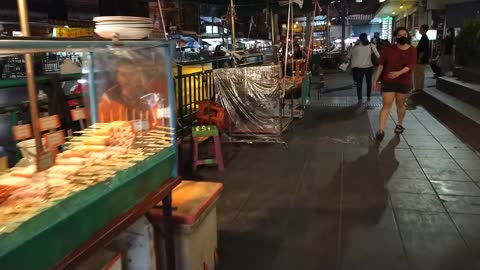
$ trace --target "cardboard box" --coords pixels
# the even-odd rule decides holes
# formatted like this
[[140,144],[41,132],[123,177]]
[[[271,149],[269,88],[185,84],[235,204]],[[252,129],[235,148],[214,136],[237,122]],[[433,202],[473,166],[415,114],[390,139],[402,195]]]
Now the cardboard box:
[[135,223],[113,240],[109,247],[111,249],[122,251],[124,270],[156,270],[156,256],[154,247],[153,228],[150,222],[144,217],[142,217]]
[[104,248],[100,250],[86,260],[80,263],[73,268],[73,270],[122,270],[122,257],[120,253],[109,250]]

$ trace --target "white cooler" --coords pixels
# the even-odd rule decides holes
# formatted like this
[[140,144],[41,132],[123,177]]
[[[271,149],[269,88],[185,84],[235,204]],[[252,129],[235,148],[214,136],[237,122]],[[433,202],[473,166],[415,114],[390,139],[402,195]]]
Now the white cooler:
[[[176,270],[214,270],[218,262],[217,239],[216,203],[223,188],[223,184],[214,182],[197,182],[184,180],[180,185],[173,190],[172,197],[174,228],[175,233],[174,238],[175,248]],[[154,226],[163,226],[163,214],[160,206],[158,209],[153,209],[149,211],[149,216]],[[158,261],[165,262],[165,252],[163,243],[157,247],[157,255],[162,258]],[[164,264],[159,270],[166,269]],[[160,234],[155,237],[162,237]]]

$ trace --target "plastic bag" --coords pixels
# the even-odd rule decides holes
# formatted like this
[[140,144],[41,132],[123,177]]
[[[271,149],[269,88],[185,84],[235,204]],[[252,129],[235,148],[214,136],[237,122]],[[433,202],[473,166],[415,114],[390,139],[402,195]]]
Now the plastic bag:
[[340,69],[345,72],[346,72],[349,67],[350,63],[348,61],[339,65],[339,69]]

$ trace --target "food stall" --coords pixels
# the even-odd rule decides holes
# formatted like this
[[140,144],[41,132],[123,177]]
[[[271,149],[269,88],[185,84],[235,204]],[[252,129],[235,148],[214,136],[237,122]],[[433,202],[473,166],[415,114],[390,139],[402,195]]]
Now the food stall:
[[[14,127],[14,134],[19,143],[24,158],[14,167],[2,172],[0,176],[0,269],[62,269],[69,268],[96,248],[104,245],[118,233],[134,222],[162,200],[165,214],[165,229],[169,269],[175,269],[174,262],[171,220],[171,191],[180,182],[177,178],[177,154],[175,132],[175,105],[172,72],[170,63],[171,43],[151,41],[60,41],[23,39],[19,40],[0,40],[0,54],[15,54],[51,52],[73,52],[81,54],[84,65],[82,72],[88,93],[84,97],[86,106],[71,110],[72,121],[86,121],[89,126],[72,137],[66,137],[58,115],[50,115],[39,118],[32,113],[31,122]],[[36,105],[36,95],[29,95],[30,107]]]

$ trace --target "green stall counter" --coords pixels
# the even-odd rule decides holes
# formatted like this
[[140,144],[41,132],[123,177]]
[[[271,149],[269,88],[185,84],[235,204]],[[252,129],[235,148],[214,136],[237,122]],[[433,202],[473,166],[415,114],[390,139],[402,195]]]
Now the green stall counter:
[[176,156],[174,147],[170,147],[138,163],[134,166],[126,170],[119,171],[110,179],[73,194],[66,198],[55,203],[24,223],[13,232],[0,235],[0,270],[37,270],[50,269],[59,261],[85,243],[93,236],[118,216],[139,204],[152,191],[158,188],[171,177],[176,164]]

